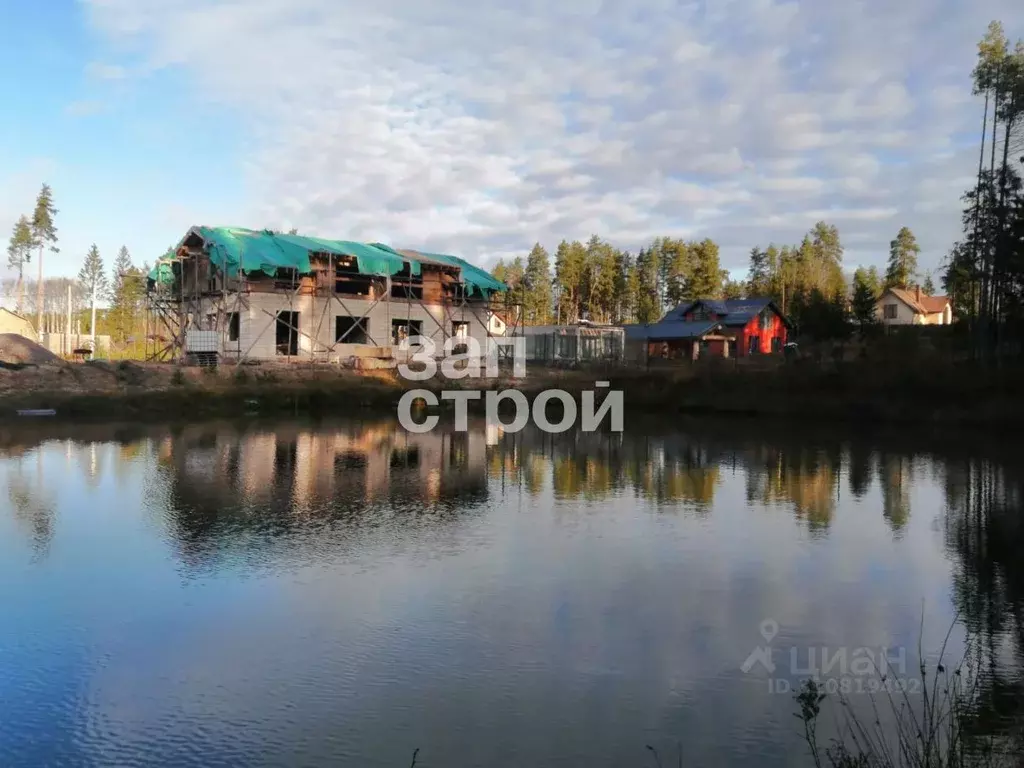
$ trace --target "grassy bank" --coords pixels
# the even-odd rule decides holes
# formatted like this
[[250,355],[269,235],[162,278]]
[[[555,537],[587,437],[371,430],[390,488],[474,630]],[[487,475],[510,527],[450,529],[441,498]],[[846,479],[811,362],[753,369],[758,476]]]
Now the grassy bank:
[[843,422],[865,425],[925,425],[971,427],[1009,431],[1024,425],[1024,368],[979,369],[949,365],[888,367],[853,361],[828,365],[776,365],[772,366],[702,365],[646,370],[572,370],[530,369],[525,379],[457,380],[433,379],[426,382],[409,382],[386,370],[363,372],[305,365],[207,369],[129,363],[63,364],[0,370],[0,418],[13,418],[18,409],[56,409],[59,417],[82,419],[128,418],[133,419],[230,416],[253,412],[338,414],[393,411],[407,388],[517,389],[531,398],[545,389],[560,388],[578,397],[598,380],[610,381],[611,389],[623,390],[626,415],[718,415]]

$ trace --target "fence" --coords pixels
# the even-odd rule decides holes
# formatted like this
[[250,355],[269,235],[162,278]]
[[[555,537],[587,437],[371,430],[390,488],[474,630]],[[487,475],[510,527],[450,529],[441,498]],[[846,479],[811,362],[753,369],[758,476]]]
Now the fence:
[[518,334],[525,338],[526,358],[528,362],[571,365],[604,362],[622,362],[624,355],[624,329],[614,327],[559,326],[534,326],[522,328]]
[[76,349],[85,348],[94,349],[96,356],[100,357],[108,355],[111,348],[111,340],[109,335],[95,335],[95,344],[93,337],[87,334],[45,333],[40,336],[38,343],[50,352],[59,356],[70,356]]

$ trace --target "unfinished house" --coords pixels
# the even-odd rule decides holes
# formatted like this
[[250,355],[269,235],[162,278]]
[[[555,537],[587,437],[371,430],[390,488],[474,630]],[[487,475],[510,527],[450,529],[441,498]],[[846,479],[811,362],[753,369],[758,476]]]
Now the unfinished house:
[[156,359],[296,360],[300,359],[336,362],[353,358],[404,359],[408,353],[399,350],[403,341],[415,335],[433,339],[439,356],[449,338],[459,352],[458,338],[473,337],[486,349],[487,339],[493,336],[494,314],[505,311],[506,286],[482,270],[455,256],[396,249],[380,243],[367,244],[236,228],[192,227],[174,251],[159,261],[148,277],[150,305],[164,328],[162,345],[152,354]]

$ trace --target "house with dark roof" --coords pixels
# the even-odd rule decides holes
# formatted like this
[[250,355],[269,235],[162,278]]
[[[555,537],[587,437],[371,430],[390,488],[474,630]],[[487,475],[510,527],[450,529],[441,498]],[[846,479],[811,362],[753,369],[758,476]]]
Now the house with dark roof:
[[876,312],[879,321],[886,325],[950,325],[953,321],[951,302],[947,296],[930,296],[922,292],[919,285],[913,289],[889,288],[877,299]]
[[765,298],[723,300],[699,299],[682,304],[670,311],[656,323],[625,326],[627,342],[646,344],[648,357],[661,357],[695,359],[701,356],[736,357],[781,352],[792,325],[773,301]]

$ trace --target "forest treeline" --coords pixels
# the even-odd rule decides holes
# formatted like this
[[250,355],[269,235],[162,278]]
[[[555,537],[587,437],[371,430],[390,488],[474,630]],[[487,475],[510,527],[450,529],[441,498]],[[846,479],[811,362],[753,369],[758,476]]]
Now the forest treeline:
[[912,232],[904,226],[890,243],[888,267],[883,275],[876,268],[859,268],[849,282],[843,269],[843,248],[837,227],[821,220],[795,245],[756,246],[750,251],[747,278],[737,282],[720,266],[718,245],[712,240],[686,240],[667,237],[657,238],[634,254],[616,248],[595,235],[585,244],[576,241],[559,243],[553,259],[542,245],[536,244],[526,258],[497,263],[492,274],[509,285],[511,302],[521,305],[524,324],[572,323],[582,319],[612,323],[649,323],[659,320],[667,310],[689,299],[761,297],[772,298],[784,313],[810,333],[824,337],[843,335],[844,325],[873,323],[875,300],[889,287],[911,288],[919,286],[929,295],[935,290],[931,276],[918,271],[920,249]]

